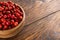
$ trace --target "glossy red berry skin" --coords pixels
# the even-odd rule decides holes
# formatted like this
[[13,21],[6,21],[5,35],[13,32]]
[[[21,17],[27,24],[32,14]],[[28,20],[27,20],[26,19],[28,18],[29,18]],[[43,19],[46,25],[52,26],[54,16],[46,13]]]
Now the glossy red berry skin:
[[7,18],[7,15],[2,16],[5,18]]
[[18,22],[14,22],[14,26],[17,26],[18,24]]
[[11,24],[8,22],[6,22],[7,27],[9,25]]
[[6,14],[6,11],[4,9],[3,14]]
[[22,16],[19,17],[22,21],[23,17]]
[[4,26],[3,30],[5,30],[9,27],[6,25],[5,25]]
[[21,15],[18,13],[16,13],[16,16],[19,17]]
[[0,11],[3,11],[5,9],[2,7],[0,7]]
[[11,10],[14,9],[12,7],[8,7],[10,11]]
[[14,24],[15,21],[13,20],[11,20],[11,24]]
[[4,22],[6,20],[3,18],[1,18],[1,21]]
[[0,24],[0,30],[2,28],[2,24]]
[[9,19],[11,16],[11,14],[6,15],[8,16]]
[[15,15],[11,15],[11,18],[14,19],[15,17]]
[[2,25],[5,25],[5,22],[3,22]]

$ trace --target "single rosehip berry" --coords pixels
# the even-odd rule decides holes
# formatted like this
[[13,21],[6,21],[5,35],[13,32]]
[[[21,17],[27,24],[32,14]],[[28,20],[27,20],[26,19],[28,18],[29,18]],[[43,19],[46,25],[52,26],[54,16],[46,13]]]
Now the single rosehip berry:
[[11,18],[14,19],[15,17],[15,15],[11,15]]
[[23,18],[22,16],[19,17],[21,21]]
[[6,25],[10,25],[10,22],[6,22]]
[[18,13],[16,13],[16,16],[19,17],[21,15]]
[[17,26],[18,24],[18,22],[14,22],[14,26]]
[[3,22],[2,25],[5,25],[5,22]]
[[3,11],[5,9],[2,7],[0,7],[0,11]]
[[3,2],[0,2],[0,4],[3,4]]
[[5,25],[4,26],[3,30],[5,30],[9,27],[6,25]]
[[2,28],[2,24],[0,24],[0,30]]
[[14,20],[11,20],[11,24],[14,24]]
[[12,7],[8,7],[10,11],[11,10],[14,9]]
[[15,6],[11,6],[14,8],[15,8]]
[[3,23],[6,23],[6,20],[4,20]]
[[14,17],[15,20],[17,20],[17,17]]
[[5,18],[7,18],[7,15],[2,16]]
[[4,22],[6,20],[3,18],[1,18],[1,21]]
[[23,16],[23,13],[22,12],[18,13],[22,16]]
[[1,20],[2,23],[5,23],[6,21],[3,17]]
[[7,12],[4,10],[3,13],[4,14]]

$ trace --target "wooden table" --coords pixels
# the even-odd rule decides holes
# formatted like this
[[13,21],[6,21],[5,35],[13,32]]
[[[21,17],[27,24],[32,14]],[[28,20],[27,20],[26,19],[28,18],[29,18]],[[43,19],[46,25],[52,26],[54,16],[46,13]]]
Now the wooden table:
[[[1,40],[60,40],[60,0],[11,0],[14,2],[20,5],[24,8],[26,15],[26,19],[24,28],[15,36],[7,39],[0,39]],[[0,0],[1,1],[2,1],[4,0]],[[8,0],[6,0],[6,1],[7,1]]]

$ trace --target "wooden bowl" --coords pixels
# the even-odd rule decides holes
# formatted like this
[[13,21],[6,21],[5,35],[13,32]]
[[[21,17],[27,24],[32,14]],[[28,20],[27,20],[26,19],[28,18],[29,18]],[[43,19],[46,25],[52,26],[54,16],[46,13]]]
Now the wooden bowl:
[[13,36],[20,32],[23,27],[25,19],[25,13],[23,9],[19,4],[18,7],[19,5],[23,13],[23,18],[21,22],[20,22],[18,26],[8,30],[0,30],[0,38],[8,38]]

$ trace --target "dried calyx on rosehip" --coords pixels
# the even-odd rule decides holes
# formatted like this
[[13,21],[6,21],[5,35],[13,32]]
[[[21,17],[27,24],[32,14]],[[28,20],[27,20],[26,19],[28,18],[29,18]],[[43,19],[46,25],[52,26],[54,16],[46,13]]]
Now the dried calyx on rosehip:
[[13,4],[10,0],[9,2],[0,2],[0,30],[6,30],[11,29],[15,27],[22,21],[23,17],[23,12],[22,12],[20,7],[14,3]]

